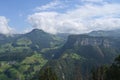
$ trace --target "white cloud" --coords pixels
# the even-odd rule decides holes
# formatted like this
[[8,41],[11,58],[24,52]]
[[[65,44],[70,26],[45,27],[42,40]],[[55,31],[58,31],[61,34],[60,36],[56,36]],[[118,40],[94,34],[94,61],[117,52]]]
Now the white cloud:
[[103,2],[103,0],[82,0],[80,1],[87,2]]
[[54,0],[54,1],[42,6],[34,8],[36,9],[35,10],[39,11],[50,10],[48,9],[52,10],[50,9],[62,8],[63,6],[61,2],[57,0]]
[[0,16],[0,33],[4,34],[8,34],[12,33],[12,28],[9,27],[8,23],[8,19],[6,17],[2,16]]
[[19,34],[23,34],[28,33],[33,30],[33,27],[27,27],[24,31]]
[[[105,3],[100,5],[89,3],[85,3],[87,4],[77,6],[77,7],[71,10],[71,9],[66,10],[66,12],[64,13],[60,13],[55,11],[51,11],[47,12],[46,11],[42,12],[37,12],[31,15],[29,15],[28,19],[30,23],[31,23],[34,28],[38,28],[50,33],[58,33],[62,32],[69,33],[83,33],[88,32],[94,30],[103,30],[107,29],[108,30],[120,28],[120,18],[118,17],[120,14],[120,4],[118,3]],[[92,1],[94,0],[90,0]]]
[[120,29],[120,18],[98,18],[100,19],[96,19],[93,21],[89,22],[89,24],[91,28],[91,30],[102,30],[100,29],[105,30],[109,30],[116,29]]

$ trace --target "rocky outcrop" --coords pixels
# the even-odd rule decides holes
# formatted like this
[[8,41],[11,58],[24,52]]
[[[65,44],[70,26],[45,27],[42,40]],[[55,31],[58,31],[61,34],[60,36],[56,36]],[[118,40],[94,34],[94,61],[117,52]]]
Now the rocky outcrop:
[[65,46],[68,45],[66,46],[70,45],[69,48],[72,44],[72,46],[85,46],[89,45],[94,46],[102,46],[106,48],[108,48],[112,46],[113,44],[114,46],[114,42],[109,38],[105,37],[96,37],[85,35],[72,35],[68,37],[68,40],[66,44],[65,45]]

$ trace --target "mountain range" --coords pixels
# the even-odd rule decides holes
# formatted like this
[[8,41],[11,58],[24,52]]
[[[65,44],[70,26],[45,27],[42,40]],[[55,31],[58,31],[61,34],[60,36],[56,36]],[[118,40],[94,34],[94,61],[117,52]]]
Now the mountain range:
[[35,29],[30,32],[25,34],[15,34],[11,36],[7,36],[2,34],[0,34],[0,79],[3,80],[41,80],[40,78],[46,70],[49,67],[54,73],[58,78],[58,80],[89,80],[89,75],[92,69],[101,65],[110,65],[113,61],[116,56],[120,55],[120,30],[102,31],[95,31],[85,34],[72,34],[64,33],[55,35],[47,33],[43,31],[38,29]]

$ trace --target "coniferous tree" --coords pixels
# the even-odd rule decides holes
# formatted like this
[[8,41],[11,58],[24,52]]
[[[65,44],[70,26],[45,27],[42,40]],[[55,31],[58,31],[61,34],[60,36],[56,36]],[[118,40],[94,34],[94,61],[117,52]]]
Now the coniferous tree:
[[96,69],[92,71],[92,79],[90,80],[104,80],[105,76],[106,76],[106,72],[107,68],[106,66],[103,66],[99,67]]
[[106,76],[105,80],[120,80],[120,56],[118,56],[115,60],[115,61],[110,67],[107,71],[106,74]]
[[39,80],[58,80],[57,75],[53,72],[51,67],[48,67],[44,69],[40,75]]
[[79,66],[76,66],[75,69],[75,80],[83,80],[82,77],[81,71]]

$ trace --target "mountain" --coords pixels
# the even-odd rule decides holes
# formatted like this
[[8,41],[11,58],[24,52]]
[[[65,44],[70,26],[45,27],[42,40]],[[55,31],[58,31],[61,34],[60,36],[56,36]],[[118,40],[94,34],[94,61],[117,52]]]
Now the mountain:
[[25,34],[15,34],[11,36],[7,36],[2,34],[0,34],[0,79],[3,80],[41,80],[48,79],[46,75],[51,78],[49,79],[58,80],[88,80],[91,75],[91,70],[102,65],[109,65],[113,62],[114,58],[120,54],[120,44],[119,30],[111,31],[94,31],[90,33],[86,34],[81,34],[77,35],[73,34],[73,35],[65,33],[66,34],[55,34],[57,35],[50,34],[38,29],[35,29],[30,32]]
[[59,47],[63,44],[63,40],[55,35],[50,34],[38,29],[35,29],[30,32],[25,34],[23,34],[16,35],[10,36],[0,35],[0,60],[7,60],[7,61],[12,59],[13,60],[21,60],[27,56],[29,56],[33,54],[31,53],[35,51],[40,52],[42,52],[40,51],[44,52],[48,50],[54,48],[52,49]]
[[17,42],[21,41],[25,41],[29,40],[27,41],[32,43],[29,45],[32,49],[39,49],[40,50],[44,48],[49,48],[56,47],[56,45],[60,45],[58,44],[62,43],[62,39],[60,42],[60,38],[54,35],[50,34],[38,29],[35,29],[30,32],[26,34],[24,34],[17,38],[16,42],[19,41]]
[[64,42],[64,40],[58,36],[44,32],[44,31],[37,29],[35,29],[30,32],[25,34],[15,34],[11,36],[7,36],[3,34],[0,34],[0,80],[28,80],[36,73],[47,63],[48,59],[49,58],[45,58],[49,55],[47,52],[47,51],[56,49],[62,46]]
[[[63,45],[63,49],[74,49],[72,50],[76,52],[74,53],[77,53],[82,56],[89,58],[94,58],[99,59],[100,56],[100,60],[102,58],[108,57],[107,54],[110,55],[112,55],[109,53],[113,53],[115,55],[114,51],[119,50],[120,46],[119,44],[118,46],[118,39],[116,39],[109,37],[96,37],[85,35],[73,35],[69,36],[68,40],[64,46]],[[108,49],[108,53],[107,51]],[[117,52],[116,53],[117,55]]]
[[120,29],[116,29],[118,30],[113,30],[105,31],[101,30],[97,31],[93,31],[89,33],[88,34],[88,35],[95,36],[107,36],[116,37],[120,37]]
[[119,55],[120,53],[120,44],[118,44],[120,41],[120,39],[111,37],[102,36],[98,36],[80,35],[70,35],[67,41],[62,48],[58,49],[57,53],[56,51],[53,57],[53,60],[48,61],[47,65],[45,65],[45,67],[41,70],[46,69],[47,66],[51,67],[52,69],[57,75],[59,79],[57,80],[78,80],[76,79],[83,80],[87,80],[89,77],[90,73],[93,68],[104,64],[108,64],[108,65],[112,63],[115,57]]

